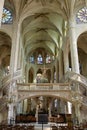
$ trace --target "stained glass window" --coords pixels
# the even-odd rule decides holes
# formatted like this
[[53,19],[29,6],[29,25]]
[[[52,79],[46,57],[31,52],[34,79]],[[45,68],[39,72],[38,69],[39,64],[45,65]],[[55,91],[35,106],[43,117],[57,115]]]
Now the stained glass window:
[[3,8],[2,21],[3,24],[9,23],[13,23],[12,22],[13,19],[12,14],[8,9],[4,8]]
[[34,56],[32,56],[34,55],[30,56],[30,63],[34,63]]
[[39,54],[37,58],[37,64],[43,64],[43,59],[41,54]]
[[46,57],[46,63],[51,63],[51,58],[48,54]]
[[76,17],[76,22],[79,23],[87,23],[87,7],[84,7],[82,8],[77,12]]

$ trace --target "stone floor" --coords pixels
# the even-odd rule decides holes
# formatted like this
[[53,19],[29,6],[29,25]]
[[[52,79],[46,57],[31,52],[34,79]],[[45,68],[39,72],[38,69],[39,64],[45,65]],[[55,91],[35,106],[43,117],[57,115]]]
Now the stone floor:
[[18,124],[21,125],[34,125],[35,130],[52,130],[51,126],[54,125],[58,127],[58,126],[63,125],[68,125],[66,123],[64,124],[59,124],[53,123],[41,124],[36,123],[33,123],[29,124]]
[[49,127],[42,127],[44,128],[40,127],[35,127],[35,130],[51,130],[51,128]]
[[50,125],[48,124],[42,124],[44,125],[40,124],[38,125],[37,123],[35,126],[35,130],[51,130]]

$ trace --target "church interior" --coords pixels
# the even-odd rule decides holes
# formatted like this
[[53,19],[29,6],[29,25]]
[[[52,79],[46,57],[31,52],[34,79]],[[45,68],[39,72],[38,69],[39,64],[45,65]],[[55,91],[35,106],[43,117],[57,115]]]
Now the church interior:
[[43,124],[49,124],[50,130],[87,130],[87,67],[87,0],[0,0],[0,130],[40,130],[35,128],[35,125],[38,126],[42,124],[42,130],[43,130]]

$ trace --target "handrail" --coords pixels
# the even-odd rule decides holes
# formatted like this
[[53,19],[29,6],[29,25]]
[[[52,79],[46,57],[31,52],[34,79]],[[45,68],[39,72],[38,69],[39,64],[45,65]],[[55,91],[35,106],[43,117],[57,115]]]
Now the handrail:
[[85,85],[83,86],[87,88],[87,78],[86,78],[80,74],[70,71],[67,71],[64,77],[64,81],[65,81],[69,80],[67,81],[72,80],[78,82],[83,85]]
[[21,70],[17,70],[14,74],[13,72],[13,76],[10,74],[6,75],[8,76],[3,77],[2,81],[2,85],[1,89],[5,89],[3,88],[5,87],[11,82],[15,80],[16,80],[21,77]]
[[87,106],[87,97],[83,95],[81,96],[82,98],[82,103]]

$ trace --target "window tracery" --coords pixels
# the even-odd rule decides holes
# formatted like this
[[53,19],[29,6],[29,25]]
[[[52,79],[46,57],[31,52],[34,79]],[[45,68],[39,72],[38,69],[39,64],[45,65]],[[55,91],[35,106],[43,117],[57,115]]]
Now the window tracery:
[[46,61],[47,65],[49,63],[51,63],[51,58],[48,54],[46,57]]
[[39,54],[37,58],[37,64],[43,64],[43,59],[41,54]]
[[12,15],[12,14],[8,9],[4,8],[3,8],[2,21],[3,24],[12,23],[13,18]]
[[77,12],[76,17],[76,22],[79,23],[87,23],[87,7],[84,7],[82,8]]
[[30,63],[34,63],[34,56],[32,54],[30,57]]

